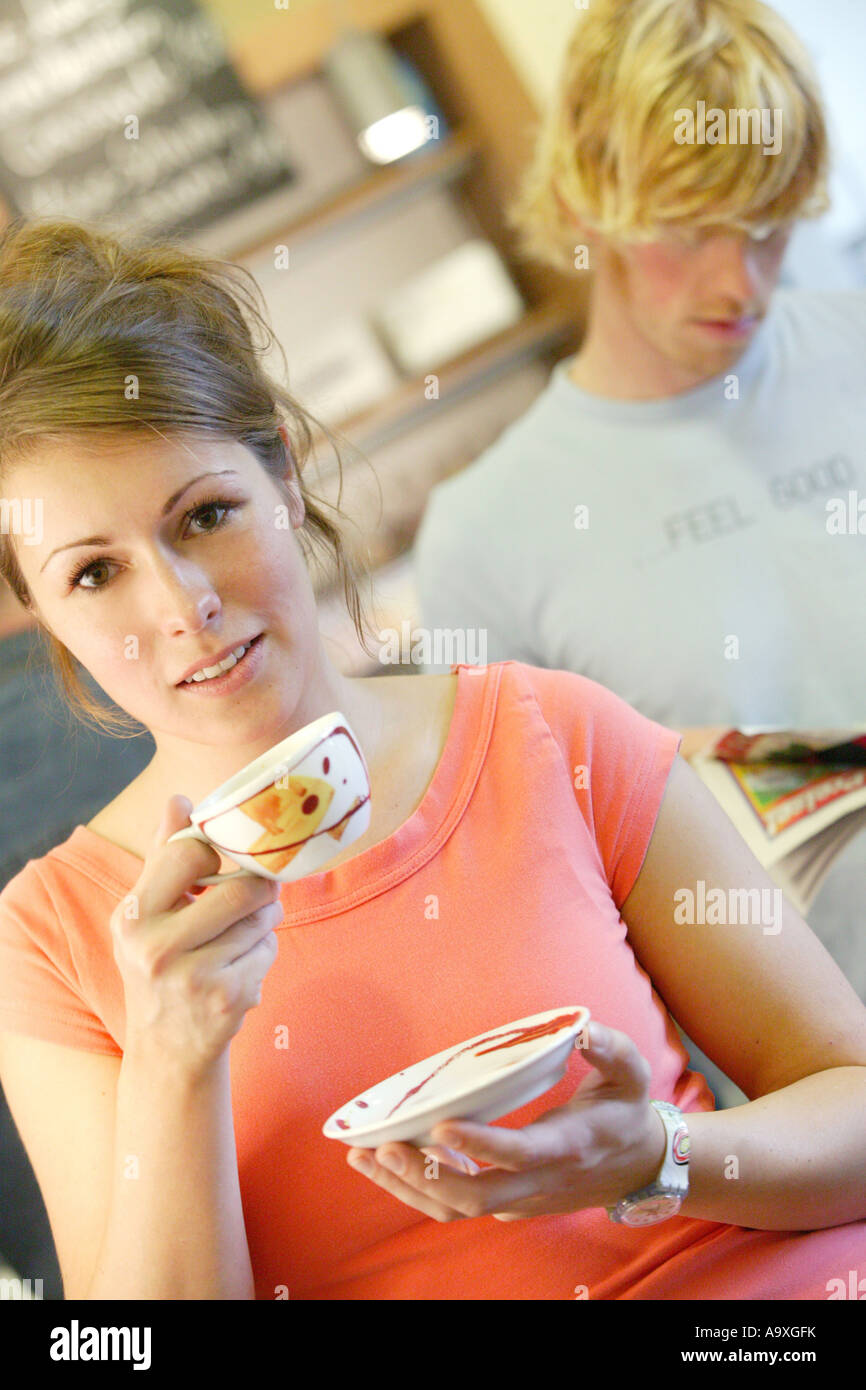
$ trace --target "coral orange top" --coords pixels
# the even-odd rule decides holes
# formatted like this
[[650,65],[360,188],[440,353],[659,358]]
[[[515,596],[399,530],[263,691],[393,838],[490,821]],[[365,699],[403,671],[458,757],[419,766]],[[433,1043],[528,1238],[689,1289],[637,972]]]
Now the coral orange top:
[[[678,735],[646,719],[610,692],[582,676],[506,662],[484,668],[458,667],[456,700],[445,749],[420,806],[396,833],[337,867],[284,887],[278,956],[231,1049],[232,1096],[241,1189],[257,1297],[303,1299],[825,1299],[829,1281],[862,1264],[866,1221],[804,1234],[764,1232],[680,1217],[640,1230],[612,1224],[602,1209],[502,1223],[490,1217],[441,1224],[406,1206],[346,1165],[346,1146],[321,1135],[324,1120],[354,1094],[429,1055],[527,1014],[584,1003],[595,1018],[630,1035],[652,1066],[651,1094],[693,1112],[714,1108],[705,1080],[691,1072],[674,1024],[630,947],[620,910],[641,869],[679,742]],[[124,993],[111,948],[109,916],[140,875],[141,860],[80,825],[65,843],[26,865],[0,896],[0,1027],[75,1047],[121,1056],[124,1036]],[[500,1123],[525,1124],[570,1096],[590,1066],[576,1049],[558,1086]]]

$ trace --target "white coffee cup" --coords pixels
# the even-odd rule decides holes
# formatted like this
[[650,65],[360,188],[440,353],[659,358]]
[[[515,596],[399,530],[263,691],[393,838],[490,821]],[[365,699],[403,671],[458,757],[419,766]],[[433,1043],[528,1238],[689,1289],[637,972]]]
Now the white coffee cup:
[[360,746],[345,717],[338,711],[321,717],[273,747],[208,795],[190,814],[191,825],[173,834],[169,842],[190,837],[211,845],[241,867],[235,872],[214,875],[195,881],[203,887],[251,874],[282,882],[293,881],[317,870],[366,831],[370,822],[370,777]]

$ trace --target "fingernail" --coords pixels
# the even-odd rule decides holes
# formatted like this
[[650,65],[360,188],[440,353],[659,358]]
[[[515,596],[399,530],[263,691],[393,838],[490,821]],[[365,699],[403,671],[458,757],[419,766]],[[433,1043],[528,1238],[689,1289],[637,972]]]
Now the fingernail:
[[372,1172],[373,1164],[369,1156],[364,1154],[350,1156],[349,1163],[352,1167],[361,1173],[368,1175]]

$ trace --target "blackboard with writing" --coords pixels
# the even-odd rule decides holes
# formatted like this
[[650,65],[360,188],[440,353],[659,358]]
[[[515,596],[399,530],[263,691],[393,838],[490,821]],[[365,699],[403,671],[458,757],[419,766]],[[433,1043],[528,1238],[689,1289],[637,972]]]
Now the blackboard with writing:
[[293,180],[283,140],[241,85],[213,21],[190,0],[0,0],[0,192],[14,214],[61,216],[127,225],[173,236],[207,225]]

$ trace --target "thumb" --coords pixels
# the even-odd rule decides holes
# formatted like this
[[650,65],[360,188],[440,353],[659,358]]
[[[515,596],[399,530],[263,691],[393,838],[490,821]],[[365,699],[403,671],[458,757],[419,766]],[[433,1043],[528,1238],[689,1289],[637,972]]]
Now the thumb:
[[649,1086],[651,1071],[649,1064],[631,1038],[625,1033],[592,1020],[586,1031],[586,1040],[582,1043],[581,1050],[586,1059],[601,1075],[604,1081],[616,1087],[639,1094]]
[[[191,824],[190,815],[194,805],[189,799],[181,794],[175,794],[170,797],[165,805],[158,825],[151,842],[150,854],[164,846],[173,834]],[[175,906],[191,904],[206,889],[196,886],[190,886],[177,901]]]
[[450,1148],[440,1145],[430,1145],[422,1147],[421,1151],[426,1155],[445,1166],[470,1175],[480,1171],[480,1167],[467,1155],[463,1155]]
[[172,835],[190,824],[190,815],[193,805],[190,799],[180,794],[176,794],[171,796],[164,807],[160,821],[152,841],[152,847],[156,849],[164,845]]

